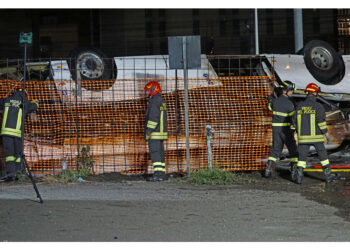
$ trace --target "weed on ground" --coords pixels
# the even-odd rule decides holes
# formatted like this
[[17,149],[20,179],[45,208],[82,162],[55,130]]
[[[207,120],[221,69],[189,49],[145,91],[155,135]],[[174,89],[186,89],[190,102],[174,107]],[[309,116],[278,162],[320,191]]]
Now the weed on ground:
[[216,168],[215,168],[211,170],[207,169],[200,170],[196,172],[192,173],[187,177],[187,181],[195,185],[202,185],[204,184],[209,185],[229,185],[238,184],[253,183],[255,180],[248,177],[248,176],[241,173],[235,173]]

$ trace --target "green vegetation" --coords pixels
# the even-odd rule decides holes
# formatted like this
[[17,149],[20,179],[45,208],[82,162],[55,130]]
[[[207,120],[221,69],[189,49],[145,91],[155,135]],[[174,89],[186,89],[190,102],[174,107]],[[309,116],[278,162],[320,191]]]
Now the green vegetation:
[[41,179],[46,182],[53,183],[66,183],[75,182],[80,178],[84,179],[86,178],[91,174],[94,163],[94,161],[91,155],[90,154],[90,146],[84,146],[86,147],[82,147],[81,152],[77,159],[78,169],[79,170],[67,170],[59,174],[52,176],[45,176]]
[[16,176],[19,182],[20,180],[21,182],[25,180],[26,179],[26,175],[25,175],[22,173],[17,173]]
[[[78,157],[77,159],[79,167],[80,170],[85,169],[85,172],[82,172],[86,174],[87,172],[89,175],[93,167],[94,163],[94,161],[91,155],[90,154],[90,147],[89,145],[87,146],[82,147],[81,152]],[[79,148],[80,150],[80,145]],[[81,177],[83,178],[82,175]]]
[[249,178],[242,174],[238,173],[234,173],[220,169],[216,168],[211,169],[213,170],[205,169],[203,169],[193,173],[186,179],[191,183],[197,185],[207,184],[208,185],[229,185],[236,184],[251,183],[255,181]]

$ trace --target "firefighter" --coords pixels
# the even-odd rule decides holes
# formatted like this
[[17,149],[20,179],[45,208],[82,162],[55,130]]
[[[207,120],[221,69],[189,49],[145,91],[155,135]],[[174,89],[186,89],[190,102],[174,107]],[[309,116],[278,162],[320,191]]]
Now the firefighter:
[[303,174],[303,169],[306,168],[306,162],[310,145],[313,145],[318,153],[318,157],[321,163],[325,177],[326,184],[327,183],[331,182],[337,177],[331,173],[330,164],[324,143],[324,135],[329,143],[331,139],[327,131],[327,125],[325,120],[326,116],[324,107],[319,103],[317,103],[317,96],[320,89],[316,83],[309,83],[304,91],[307,95],[306,99],[297,106],[296,112],[292,119],[296,127],[298,138],[298,161],[295,173],[293,173],[294,177],[294,181],[298,184],[302,184]]
[[21,170],[21,160],[23,153],[23,143],[22,139],[24,126],[23,121],[27,114],[33,112],[37,109],[38,105],[38,101],[33,101],[31,102],[25,99],[25,94],[24,94],[20,85],[16,85],[13,89],[9,97],[0,100],[0,107],[4,110],[3,115],[1,131],[3,145],[5,157],[6,167],[6,175],[2,179],[2,181],[14,181],[16,178],[16,172]]
[[145,85],[146,94],[150,96],[149,100],[149,104],[147,109],[145,123],[145,136],[147,141],[148,141],[150,157],[152,161],[154,173],[151,177],[146,180],[154,182],[157,181],[163,181],[165,178],[165,154],[163,141],[167,139],[168,134],[167,125],[167,111],[166,104],[161,95],[161,88],[158,82],[152,81]]
[[281,84],[282,90],[282,94],[277,98],[273,98],[270,106],[273,114],[272,121],[272,132],[273,144],[269,155],[265,172],[265,177],[271,177],[273,167],[280,155],[283,149],[283,145],[286,144],[289,152],[289,157],[291,169],[291,173],[297,162],[297,148],[296,143],[294,137],[294,132],[291,128],[292,117],[294,114],[294,105],[290,99],[290,98],[293,93],[294,89],[294,85],[291,81],[286,81]]

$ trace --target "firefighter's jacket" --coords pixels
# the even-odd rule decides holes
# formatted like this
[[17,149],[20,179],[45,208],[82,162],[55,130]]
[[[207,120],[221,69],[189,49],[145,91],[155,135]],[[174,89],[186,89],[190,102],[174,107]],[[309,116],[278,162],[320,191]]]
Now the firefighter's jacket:
[[149,103],[146,114],[145,125],[145,136],[147,141],[148,139],[148,133],[151,133],[151,139],[166,140],[168,136],[167,112],[167,109],[166,104],[162,97],[160,93],[158,93],[149,99]]
[[294,114],[294,105],[289,99],[286,95],[281,95],[277,98],[272,100],[271,104],[272,114],[273,112],[272,122],[272,126],[275,127],[288,127],[291,125],[292,121],[292,117]]
[[272,108],[272,101],[276,99],[277,98],[274,94],[270,94],[268,97],[267,109],[272,112],[273,111]]
[[316,96],[309,95],[306,99],[297,106],[296,112],[293,118],[293,122],[295,125],[298,135],[298,144],[311,144],[319,142],[324,142],[324,136],[327,132],[326,116],[324,107],[319,103],[316,102]]
[[[38,106],[38,103],[33,103],[27,100],[22,98],[24,94],[22,91],[17,91],[11,96],[0,100],[0,106],[3,111],[3,116],[1,130],[1,135],[5,135],[17,137],[22,138],[22,133],[24,126],[23,121],[23,117],[25,118],[27,114],[32,112],[36,110]],[[24,104],[23,106],[22,100],[24,100]]]

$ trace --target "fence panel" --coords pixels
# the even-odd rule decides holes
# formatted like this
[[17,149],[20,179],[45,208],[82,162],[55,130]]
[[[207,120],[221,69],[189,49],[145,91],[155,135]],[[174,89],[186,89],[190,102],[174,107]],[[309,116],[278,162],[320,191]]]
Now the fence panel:
[[[148,80],[158,80],[161,84],[168,110],[169,138],[165,143],[166,155],[166,172],[186,172],[186,156],[183,79],[168,78],[164,79],[126,79],[106,81],[82,81],[82,93],[79,94],[74,81],[30,81],[26,83],[27,95],[29,99],[38,99],[40,104],[36,113],[27,117],[25,124],[25,149],[26,159],[35,174],[55,174],[61,172],[64,161],[70,169],[77,169],[77,159],[82,156],[83,149],[90,148],[90,154],[94,161],[93,173],[98,174],[112,172],[118,172],[130,174],[152,173],[147,144],[144,138],[144,120],[147,103],[143,88]],[[261,76],[234,76],[236,77],[206,78],[189,78],[189,114],[191,171],[207,167],[206,125],[211,125],[215,132],[212,142],[213,148],[213,166],[229,170],[258,170],[263,168],[262,160],[266,158],[271,142],[271,128],[268,115],[264,107],[271,82],[270,78]],[[12,80],[0,80],[0,97],[4,98],[17,82]],[[104,91],[95,91],[99,84],[111,86]],[[93,90],[88,90],[83,86],[96,86]]]

